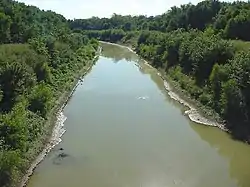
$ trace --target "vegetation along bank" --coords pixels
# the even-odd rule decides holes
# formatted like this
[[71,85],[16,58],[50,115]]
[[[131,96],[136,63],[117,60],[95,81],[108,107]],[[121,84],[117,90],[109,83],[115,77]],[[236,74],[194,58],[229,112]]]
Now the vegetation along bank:
[[196,101],[196,104],[203,113],[207,116],[211,116],[218,121],[226,124],[226,127],[234,138],[249,142],[250,138],[250,45],[250,38],[247,32],[250,28],[250,2],[231,2],[233,3],[206,0],[197,4],[198,5],[187,4],[180,7],[173,7],[168,11],[161,15],[153,17],[139,16],[123,16],[115,14],[110,18],[98,18],[82,19],[70,21],[70,27],[77,32],[86,34],[90,37],[105,41],[116,43],[122,43],[131,45],[140,56],[151,62],[151,65],[159,69],[163,76],[175,86],[175,90],[192,101]]
[[139,55],[149,61],[153,67],[158,68],[162,75],[175,85],[176,91],[195,101],[201,110],[207,115],[224,122],[234,138],[246,141],[250,140],[250,43],[250,36],[247,32],[250,28],[250,2],[239,2],[227,3],[214,0],[201,2],[196,5],[189,4],[178,7],[173,7],[162,15],[152,17],[140,16],[122,16],[114,14],[111,18],[95,18],[76,20],[67,20],[62,16],[50,11],[42,11],[35,7],[9,0],[1,0],[0,5],[0,114],[0,186],[13,186],[21,181],[22,177],[43,148],[53,127],[56,113],[75,83],[76,78],[83,72],[91,66],[98,44],[94,38],[100,40],[131,45]]
[[68,21],[62,16],[50,11],[42,11],[35,7],[8,0],[2,0],[0,3],[0,106],[0,186],[15,186],[22,181],[22,178],[26,173],[31,164],[43,149],[45,144],[50,140],[50,136],[55,123],[58,111],[67,98],[76,83],[77,78],[81,76],[92,64],[98,45],[97,41],[89,38],[81,33],[76,33],[71,30],[68,25]]

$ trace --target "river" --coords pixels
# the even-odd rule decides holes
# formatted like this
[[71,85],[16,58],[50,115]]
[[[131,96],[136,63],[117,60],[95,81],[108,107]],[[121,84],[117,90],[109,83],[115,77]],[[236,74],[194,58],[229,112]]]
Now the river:
[[229,135],[214,127],[205,126],[192,123],[183,113],[184,109],[181,105],[169,98],[161,78],[157,75],[157,71],[144,64],[137,56],[128,49],[108,44],[102,44],[103,51],[97,62],[85,77],[81,85],[79,85],[64,110],[64,114],[67,118],[65,125],[66,132],[62,138],[62,142],[53,149],[35,171],[29,182],[27,187],[214,187],[250,187],[250,146],[231,139]]

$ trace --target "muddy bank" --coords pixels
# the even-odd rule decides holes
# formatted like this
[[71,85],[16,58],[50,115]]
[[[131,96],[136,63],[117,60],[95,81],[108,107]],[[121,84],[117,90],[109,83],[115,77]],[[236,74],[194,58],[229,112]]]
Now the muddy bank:
[[179,95],[172,91],[171,87],[168,83],[168,82],[164,80],[164,85],[167,91],[168,91],[168,95],[173,99],[177,101],[186,107],[190,109],[185,111],[185,115],[187,115],[191,121],[196,122],[194,123],[202,124],[204,125],[217,127],[225,131],[227,131],[227,130],[223,124],[217,123],[217,122],[206,118],[201,114],[200,113],[196,108],[186,101],[179,96]]
[[64,128],[64,122],[65,122],[67,118],[63,115],[62,108],[61,108],[59,112],[57,114],[57,120],[55,125],[50,139],[49,142],[43,150],[32,164],[27,172],[27,174],[25,175],[21,184],[20,187],[22,187],[26,186],[29,179],[38,165],[45,157],[55,146],[61,142],[61,137],[65,132],[66,131]]
[[112,45],[121,47],[125,48],[134,53],[137,55],[135,51],[134,52],[134,48],[133,50],[132,48],[127,46],[114,43],[103,41],[99,41],[100,43],[104,43]]
[[[167,90],[169,97],[180,103],[190,109],[185,111],[185,115],[187,115],[191,121],[195,122],[196,123],[209,126],[216,127],[220,128],[221,130],[228,131],[225,126],[226,125],[218,123],[214,120],[211,120],[203,116],[196,107],[191,104],[183,99],[176,93],[172,90],[170,85],[160,73],[157,74],[163,79],[165,88]],[[118,44],[107,42],[105,42],[101,41],[101,43],[105,43],[122,47],[126,48],[130,51],[134,53],[137,53],[132,48]],[[149,62],[143,59],[146,65],[147,65],[152,68],[154,68]],[[138,53],[137,55],[139,56]]]
[[98,57],[101,51],[101,48],[99,48],[97,54],[93,59],[89,66],[86,70],[84,69],[77,73],[75,77],[75,81],[73,85],[74,85],[71,91],[70,92],[66,91],[62,95],[58,100],[58,104],[56,104],[60,106],[55,106],[55,107],[52,111],[52,118],[54,111],[56,116],[56,120],[48,123],[54,123],[50,125],[52,126],[53,124],[53,128],[50,135],[47,136],[49,136],[46,144],[42,151],[36,158],[32,163],[26,173],[21,182],[19,186],[21,187],[25,187],[37,166],[40,164],[51,150],[62,141],[61,139],[62,135],[67,131],[64,128],[64,122],[66,121],[67,117],[63,115],[63,110],[74,93],[77,87],[82,83],[83,79],[83,78],[91,69],[94,64],[95,61]]

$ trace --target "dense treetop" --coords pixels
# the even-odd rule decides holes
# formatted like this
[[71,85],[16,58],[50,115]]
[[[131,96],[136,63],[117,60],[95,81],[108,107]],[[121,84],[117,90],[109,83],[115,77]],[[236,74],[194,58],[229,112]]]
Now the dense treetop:
[[165,13],[161,15],[153,17],[139,16],[123,16],[115,14],[109,19],[107,18],[101,18],[93,17],[89,19],[77,19],[73,21],[70,21],[70,26],[75,29],[94,30],[121,29],[125,31],[146,30],[152,30],[165,32],[169,32],[178,29],[183,28],[184,30],[197,29],[203,31],[208,28],[213,28],[216,33],[220,33],[225,38],[235,39],[250,40],[250,36],[244,32],[250,29],[250,12],[249,14],[250,7],[250,3],[246,2],[241,2],[239,1],[231,3],[220,2],[216,0],[207,0],[201,2],[196,5],[189,4],[183,5],[179,7],[173,7]]
[[43,11],[33,6],[27,6],[23,3],[18,3],[14,1],[8,0],[1,0],[0,5],[0,21],[1,25],[0,30],[0,43],[22,43],[27,42],[29,38],[40,36],[44,36],[48,35],[59,36],[70,30],[67,26],[67,20],[63,16],[50,11]]

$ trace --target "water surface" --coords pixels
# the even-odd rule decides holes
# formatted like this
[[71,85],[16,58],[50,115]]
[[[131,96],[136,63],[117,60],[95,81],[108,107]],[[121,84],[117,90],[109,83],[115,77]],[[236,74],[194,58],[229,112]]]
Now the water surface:
[[177,103],[169,98],[164,88],[163,82],[155,70],[145,65],[135,54],[124,48],[103,43],[103,53],[96,64],[85,78],[82,84],[77,89],[63,113],[68,117],[65,123],[66,132],[61,143],[49,154],[36,170],[27,187],[152,187],[250,187],[250,146],[233,140],[225,133],[216,128],[204,126],[192,123],[183,115],[183,108]]

